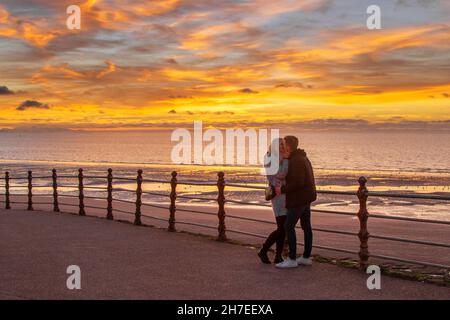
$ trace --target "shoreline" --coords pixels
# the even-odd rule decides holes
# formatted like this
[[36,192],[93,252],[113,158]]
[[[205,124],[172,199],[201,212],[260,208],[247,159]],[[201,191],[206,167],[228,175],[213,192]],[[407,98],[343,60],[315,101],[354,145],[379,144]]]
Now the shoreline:
[[[19,166],[23,164],[49,165],[54,164],[59,164],[67,166],[79,166],[104,167],[109,166],[141,168],[165,168],[169,167],[178,168],[187,168],[191,167],[198,168],[209,168],[210,171],[228,171],[233,169],[243,171],[259,171],[261,166],[247,165],[233,165],[225,164],[217,165],[195,164],[176,164],[164,162],[142,163],[107,161],[86,161],[64,160],[53,160],[17,159],[6,159],[0,158],[0,164],[11,164]],[[429,169],[429,168],[421,170],[401,169],[386,169],[382,170],[376,169],[351,169],[347,168],[339,169],[324,168],[316,165],[315,172],[325,175],[327,174],[336,174],[379,175],[390,175],[398,177],[399,175],[410,176],[428,177],[432,176],[439,177],[450,177],[450,171],[441,169]]]

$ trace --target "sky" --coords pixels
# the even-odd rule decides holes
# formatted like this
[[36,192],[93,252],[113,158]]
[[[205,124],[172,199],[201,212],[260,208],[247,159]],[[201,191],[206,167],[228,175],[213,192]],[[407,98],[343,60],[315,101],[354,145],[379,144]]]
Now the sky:
[[[207,125],[222,127],[232,126],[281,127],[309,125],[320,129],[329,127],[348,128],[385,124],[403,127],[422,125],[450,129],[450,1],[436,0],[171,0],[136,1],[130,0],[58,0],[0,0],[0,129],[26,126],[124,130],[179,127],[200,120]],[[74,3],[81,7],[81,30],[69,30],[66,26],[66,8]],[[381,10],[381,30],[369,30],[366,25],[368,5],[377,4]]]

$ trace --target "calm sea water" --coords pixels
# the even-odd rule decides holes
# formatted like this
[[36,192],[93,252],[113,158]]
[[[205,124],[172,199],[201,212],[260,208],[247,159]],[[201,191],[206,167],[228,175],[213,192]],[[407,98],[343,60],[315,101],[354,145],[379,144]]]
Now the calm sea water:
[[[281,132],[285,134],[296,134],[300,139],[301,147],[305,149],[316,168],[333,170],[384,171],[450,173],[450,134],[445,133],[315,133]],[[160,132],[37,132],[32,133],[0,132],[0,159],[9,160],[31,160],[108,163],[158,164],[171,164],[170,155],[172,147],[176,143],[170,141],[170,131]]]
[[[112,167],[116,176],[136,177],[136,169],[144,168],[144,178],[169,180],[171,170],[178,170],[180,180],[216,181],[218,170],[224,170],[227,182],[265,185],[265,178],[260,175],[258,167],[178,166],[171,164],[170,155],[175,142],[170,142],[170,131],[153,132],[0,132],[0,171],[9,170],[13,176],[26,177],[26,170],[33,170],[35,175],[48,174],[55,166],[61,174],[76,175],[78,167],[84,167],[86,174],[105,176],[107,167]],[[301,147],[306,150],[316,170],[317,183],[320,189],[354,191],[358,188],[356,180],[361,174],[369,178],[369,190],[409,193],[419,193],[450,194],[450,134],[436,133],[394,133],[318,133],[282,132],[282,134],[296,134],[300,139]],[[371,212],[444,219],[450,220],[450,207],[448,202],[373,198],[371,202]],[[356,211],[358,205],[356,197],[346,199],[342,197],[321,196],[316,206],[329,209]],[[265,202],[260,191],[227,188],[227,198],[256,203]],[[216,189],[185,187],[183,194],[208,196],[215,201]],[[167,193],[169,185],[151,184],[144,184],[144,190]],[[96,179],[87,179],[86,184],[94,186],[104,185],[105,181]],[[123,192],[115,195],[125,199],[135,197],[132,193]],[[130,189],[136,188],[131,182],[114,186]],[[153,197],[149,201],[167,202],[167,197]],[[49,190],[36,188],[35,192],[49,192],[51,187],[50,181],[46,181]],[[16,181],[16,185],[26,186],[26,180]],[[17,187],[14,192],[26,192],[26,188]],[[69,189],[59,191],[76,194],[76,190]]]

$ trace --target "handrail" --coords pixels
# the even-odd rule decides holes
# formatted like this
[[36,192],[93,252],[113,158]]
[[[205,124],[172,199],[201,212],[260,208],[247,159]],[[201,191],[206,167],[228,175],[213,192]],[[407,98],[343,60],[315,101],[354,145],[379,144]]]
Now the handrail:
[[267,204],[258,203],[254,203],[242,201],[229,199],[226,199],[226,202],[238,204],[242,204],[252,206],[258,206],[267,207],[271,207],[271,205]]
[[217,183],[209,182],[191,181],[183,181],[181,182],[177,182],[178,185],[188,185],[205,186],[217,186]]
[[177,195],[177,199],[178,198],[188,199],[197,200],[214,201],[218,199],[212,198],[206,198],[202,197],[190,196]]
[[388,260],[403,262],[414,264],[418,264],[420,265],[433,267],[445,269],[450,269],[450,266],[441,264],[431,263],[427,262],[419,261],[408,259],[399,258],[390,256],[376,254],[372,254],[369,256],[376,258],[378,258]]
[[427,241],[420,240],[406,239],[396,237],[380,235],[376,235],[370,234],[370,238],[386,240],[402,242],[407,243],[420,244],[432,246],[437,246],[441,247],[450,248],[450,244],[442,243]]
[[371,214],[370,217],[373,218],[385,219],[396,220],[408,221],[412,222],[429,223],[437,224],[450,225],[450,221],[437,220],[429,219],[414,218],[397,216],[393,216],[376,214]]
[[[439,200],[450,201],[450,196],[433,195],[411,194],[385,193],[387,192],[370,192],[369,195],[379,197],[402,198],[420,199],[429,200]],[[342,195],[355,196],[356,192],[345,191],[323,190],[318,189],[317,192],[319,194],[325,194]],[[228,183],[227,186],[243,188],[250,189],[263,190],[267,187],[249,185],[234,183]]]
[[142,191],[143,194],[152,195],[164,197],[169,197],[169,195],[167,194],[162,194],[154,192]]
[[122,180],[131,181],[135,181],[136,179],[137,178],[127,177],[113,177],[113,180]]
[[209,212],[196,210],[193,210],[181,208],[182,209],[178,208],[177,207],[177,211],[187,212],[196,213],[207,215],[212,215],[216,216],[216,213]]
[[412,194],[401,194],[395,193],[375,192],[370,192],[369,195],[372,196],[380,197],[397,198],[414,199],[433,200],[439,200],[450,201],[450,196],[432,195]]
[[[59,212],[58,205],[66,206],[79,207],[79,214],[84,215],[86,209],[108,210],[107,219],[113,219],[112,212],[131,214],[135,215],[135,224],[140,225],[140,216],[169,222],[169,231],[175,231],[175,223],[219,230],[218,240],[223,241],[227,240],[225,232],[235,233],[262,238],[266,236],[246,231],[225,228],[225,217],[229,218],[275,225],[275,222],[255,218],[229,214],[225,214],[224,207],[225,203],[231,203],[252,206],[271,207],[268,204],[231,199],[225,199],[223,191],[225,187],[235,187],[262,190],[266,187],[225,182],[223,173],[218,173],[218,182],[184,181],[177,181],[177,172],[172,172],[172,180],[142,179],[142,170],[139,170],[137,178],[117,177],[112,175],[112,169],[108,170],[108,175],[103,176],[91,175],[83,176],[83,169],[79,170],[78,176],[64,175],[57,176],[55,168],[51,177],[43,176],[33,177],[30,170],[27,178],[10,177],[9,172],[5,173],[5,184],[0,184],[5,190],[5,194],[0,194],[3,198],[0,203],[6,203],[6,209],[10,209],[10,204],[21,204],[28,205],[28,210],[33,210],[33,205],[54,205],[54,211]],[[387,256],[379,254],[372,254],[368,252],[368,239],[375,239],[446,248],[450,248],[450,244],[424,240],[408,239],[387,235],[371,234],[367,233],[367,218],[386,219],[422,223],[431,223],[445,225],[450,225],[450,221],[426,219],[377,214],[369,214],[366,209],[368,196],[437,200],[448,201],[450,197],[437,195],[421,195],[375,192],[369,192],[365,185],[367,180],[362,176],[359,180],[360,187],[357,192],[317,190],[319,194],[347,195],[357,196],[360,204],[359,213],[312,208],[312,212],[358,217],[360,224],[359,232],[322,228],[313,228],[314,231],[353,236],[358,236],[360,240],[360,252],[345,249],[319,245],[312,246],[321,249],[360,255],[360,269],[367,267],[369,257],[442,268],[450,268],[446,265]],[[218,197],[214,198],[176,194],[176,185],[216,186],[218,190]],[[178,209],[175,205],[177,198],[207,201],[217,201],[219,206],[219,213],[210,212],[182,207]],[[218,216],[219,227],[190,221],[175,221],[175,215],[176,211]],[[171,184],[171,194],[146,191],[141,190],[144,182]],[[170,218],[166,219],[140,213],[141,206],[163,209],[170,211]],[[149,202],[143,202],[140,197],[144,195],[170,197],[170,207]],[[28,201],[11,201],[10,189],[28,189],[28,194],[22,193],[23,197],[28,195]],[[125,188],[113,188],[113,180],[137,182],[137,190],[132,190]],[[136,192],[136,201],[121,199],[112,196],[113,192]],[[112,207],[113,201],[136,205],[135,213]],[[83,179],[107,179],[108,187],[86,185]],[[84,203],[84,199],[101,200],[106,200],[108,204],[107,208]],[[101,192],[108,191],[108,197],[84,195],[84,189]],[[57,183],[58,178],[69,179],[78,179],[78,185],[66,185]],[[58,195],[58,187],[78,189],[78,195],[63,193]],[[53,188],[53,194],[33,194],[33,188]],[[33,184],[33,179],[50,179],[54,180],[52,184],[47,186]],[[75,198],[79,200],[79,204],[62,202],[58,202],[58,197],[65,198]],[[42,198],[53,196],[55,202],[33,202],[34,197]],[[19,181],[24,180],[22,185],[10,185],[10,180]]]

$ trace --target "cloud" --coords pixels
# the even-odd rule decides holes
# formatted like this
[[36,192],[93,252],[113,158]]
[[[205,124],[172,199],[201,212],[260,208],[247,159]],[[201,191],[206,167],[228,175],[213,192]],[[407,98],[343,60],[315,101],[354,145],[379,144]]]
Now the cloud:
[[[410,118],[439,119],[448,116],[446,93],[450,94],[449,75],[449,48],[448,1],[420,1],[424,4],[435,2],[437,7],[424,11],[418,0],[398,0],[408,5],[407,14],[384,15],[383,21],[388,28],[370,33],[365,28],[365,9],[358,0],[339,1],[331,0],[282,0],[278,1],[256,0],[154,0],[150,1],[118,0],[82,0],[82,32],[65,29],[65,7],[71,0],[3,0],[0,6],[0,40],[2,44],[1,85],[9,85],[15,96],[3,96],[7,91],[0,92],[4,98],[24,97],[13,101],[13,108],[26,99],[43,100],[58,106],[58,118],[48,120],[49,112],[39,112],[42,121],[59,123],[63,121],[78,123],[85,118],[94,126],[100,123],[130,123],[143,116],[181,119],[188,109],[200,116],[200,110],[211,111],[202,118],[225,123],[234,118],[252,120],[289,119],[339,116],[378,119],[400,114]],[[237,111],[236,117],[214,116],[215,110]],[[285,115],[285,108],[298,111],[295,117]],[[11,122],[22,121],[6,113]],[[22,87],[34,95],[22,94]],[[106,112],[104,116],[98,117],[98,110]],[[348,17],[342,18],[339,12],[346,12]]]
[[215,112],[204,111],[196,112],[196,113],[191,111],[187,111],[188,114],[192,115],[196,114],[203,115],[212,115],[210,114],[217,115],[234,115],[235,113],[231,111],[213,111]]
[[115,72],[118,68],[112,61],[107,60],[103,62],[107,67],[80,71],[73,68],[67,63],[60,64],[56,65],[46,65],[32,75],[31,80],[32,83],[47,82],[53,80],[78,79],[89,80],[98,83],[99,79],[103,78],[107,75]]
[[176,114],[177,113],[176,110],[172,110],[174,109],[171,110],[167,113],[172,114]]
[[307,85],[300,82],[283,82],[285,83],[280,83],[275,86],[275,88],[289,88],[293,87],[298,88],[312,89],[314,87],[311,85]]
[[236,113],[229,111],[216,111],[218,112],[214,112],[214,114],[219,115],[233,115]]
[[107,60],[105,63],[107,66],[107,68],[98,72],[98,74],[96,76],[97,78],[101,78],[110,73],[112,73],[116,71],[116,65],[112,62]]
[[444,93],[442,94],[445,98],[449,98],[450,96],[450,94],[448,93]]
[[30,108],[43,109],[49,109],[49,106],[38,101],[32,100],[27,100],[23,102],[15,109],[19,111],[24,111]]
[[167,98],[172,99],[190,99],[194,98],[192,96],[184,95],[171,95]]
[[10,90],[9,89],[8,87],[4,86],[0,86],[0,95],[10,95],[14,94],[14,92]]
[[255,91],[249,88],[245,88],[238,91],[241,93],[252,94],[257,94],[260,92],[256,91]]
[[165,62],[169,64],[176,65],[179,63],[174,59],[172,58],[168,58],[170,59],[166,59]]

